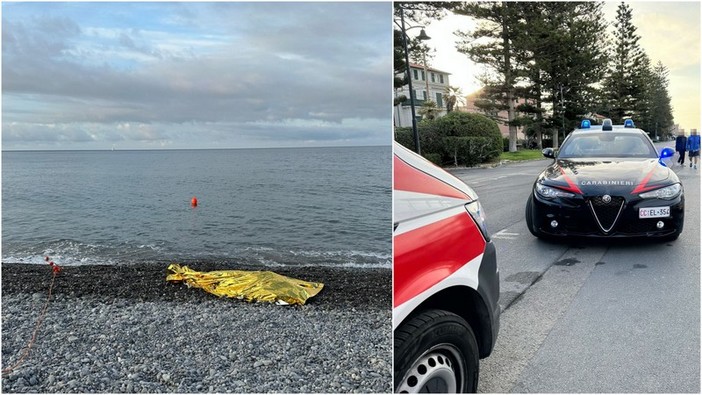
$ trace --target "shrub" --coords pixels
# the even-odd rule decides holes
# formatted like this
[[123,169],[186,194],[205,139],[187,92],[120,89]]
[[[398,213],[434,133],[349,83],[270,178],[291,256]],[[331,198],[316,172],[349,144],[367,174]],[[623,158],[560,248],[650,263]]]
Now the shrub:
[[[460,112],[452,112],[433,121],[434,126],[446,137],[472,138],[468,140],[443,139],[444,161],[454,163],[457,159],[459,164],[473,165],[499,156],[503,149],[502,137],[496,122],[480,114]],[[452,144],[459,144],[453,148]]]
[[[420,147],[423,156],[428,159],[427,155],[436,154],[440,157],[443,149],[442,136],[432,121],[423,120],[417,124],[418,133],[420,138]],[[395,141],[413,151],[415,151],[414,137],[413,132],[411,127],[395,128]],[[440,164],[441,159],[432,162]]]
[[430,153],[426,154],[422,154],[425,158],[438,166],[442,166],[442,158],[441,154],[435,153]]
[[[447,163],[471,166],[499,156],[503,149],[502,137],[496,122],[482,115],[454,111],[442,117],[432,120],[422,120],[418,125],[422,155],[437,165],[442,165]],[[414,150],[414,140],[411,128],[395,128],[395,140],[407,148]]]
[[395,141],[407,148],[414,151],[415,147],[414,146],[414,140],[412,128],[403,127],[395,128]]
[[441,130],[437,126],[435,120],[422,120],[418,125],[418,130],[420,137],[420,145],[422,154],[427,154],[431,153],[440,155],[443,149],[443,135]]
[[[458,137],[452,136],[446,138],[445,146],[447,150],[446,154],[451,158],[451,161],[454,165],[463,164],[467,166],[472,166],[481,163],[494,156],[495,151],[494,144],[494,139],[487,137]],[[499,155],[499,151],[496,153]]]

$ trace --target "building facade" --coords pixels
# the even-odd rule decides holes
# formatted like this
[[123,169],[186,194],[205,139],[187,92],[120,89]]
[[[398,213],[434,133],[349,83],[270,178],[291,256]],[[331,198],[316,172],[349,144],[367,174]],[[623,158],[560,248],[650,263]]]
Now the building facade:
[[[419,111],[427,100],[435,102],[438,109],[437,116],[441,116],[446,114],[446,101],[445,99],[446,91],[449,86],[449,77],[450,73],[421,65],[410,63],[410,77],[412,80],[412,85],[415,95],[415,107],[416,117],[418,121],[422,119]],[[398,127],[412,127],[410,102],[409,83],[400,89],[395,89],[395,98],[402,96],[408,98],[404,102],[396,106],[394,110],[394,125]]]

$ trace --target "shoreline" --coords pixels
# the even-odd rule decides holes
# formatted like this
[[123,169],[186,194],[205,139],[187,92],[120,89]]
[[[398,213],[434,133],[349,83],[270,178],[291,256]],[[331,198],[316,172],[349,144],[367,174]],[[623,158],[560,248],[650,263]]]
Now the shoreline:
[[[220,299],[200,289],[191,289],[183,284],[166,283],[167,267],[172,262],[160,262],[151,264],[63,266],[56,278],[53,291],[56,296],[63,295],[73,297],[94,296],[100,299],[111,299],[118,298],[143,302],[152,301],[197,302]],[[227,270],[268,270],[287,276],[303,280],[323,283],[324,287],[319,294],[309,299],[305,305],[345,308],[375,308],[391,310],[392,296],[392,269],[374,268],[347,268],[302,266],[272,267],[250,266],[216,262],[186,262],[180,263],[198,271]],[[2,262],[2,296],[24,293],[46,293],[51,277],[50,265],[11,263]]]

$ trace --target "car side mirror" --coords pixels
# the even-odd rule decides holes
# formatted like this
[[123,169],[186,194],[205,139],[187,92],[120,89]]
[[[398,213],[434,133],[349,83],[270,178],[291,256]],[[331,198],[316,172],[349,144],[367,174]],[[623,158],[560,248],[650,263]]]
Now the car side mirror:
[[542,151],[543,156],[549,158],[555,158],[554,149],[552,148],[544,148]]
[[659,156],[659,163],[664,166],[666,166],[663,161],[663,159],[668,158],[673,156],[675,152],[672,148],[666,147],[661,152]]

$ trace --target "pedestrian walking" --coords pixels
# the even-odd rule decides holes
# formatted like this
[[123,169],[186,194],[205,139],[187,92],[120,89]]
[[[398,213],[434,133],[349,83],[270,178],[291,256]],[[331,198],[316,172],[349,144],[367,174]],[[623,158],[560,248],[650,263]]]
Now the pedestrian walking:
[[679,158],[677,162],[681,165],[679,166],[684,166],[685,155],[687,144],[687,138],[684,134],[684,132],[683,131],[676,139],[676,145],[675,149],[679,154]]
[[698,164],[699,160],[700,150],[700,137],[698,134],[696,129],[693,129],[690,136],[687,141],[686,147],[689,152],[690,164],[692,168],[694,163],[694,169],[697,169]]

